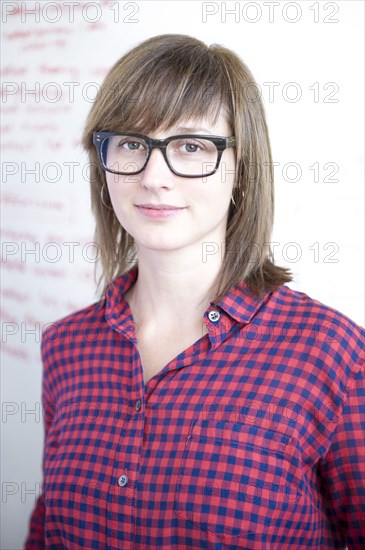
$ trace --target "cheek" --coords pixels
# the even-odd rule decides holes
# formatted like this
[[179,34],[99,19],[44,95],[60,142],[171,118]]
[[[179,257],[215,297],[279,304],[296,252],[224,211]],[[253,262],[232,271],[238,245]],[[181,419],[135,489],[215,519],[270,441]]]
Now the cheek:
[[106,178],[108,189],[110,193],[114,193],[119,190],[123,189],[124,186],[125,188],[126,179],[127,181],[128,176],[126,176],[115,174],[108,172],[106,172]]
[[125,198],[128,193],[128,181],[124,181],[133,176],[125,176],[109,173],[108,173],[106,177],[107,185],[109,194],[113,204],[120,207],[124,203],[123,198]]
[[228,189],[229,193],[233,187],[236,177],[236,167],[235,154],[232,148],[224,151],[221,161],[218,174],[219,174],[219,180],[223,186],[224,186]]
[[234,175],[227,171],[221,171],[214,175],[215,180],[211,182],[210,192],[211,198],[217,203],[217,207],[223,207],[227,201],[229,201],[232,193],[234,181]]

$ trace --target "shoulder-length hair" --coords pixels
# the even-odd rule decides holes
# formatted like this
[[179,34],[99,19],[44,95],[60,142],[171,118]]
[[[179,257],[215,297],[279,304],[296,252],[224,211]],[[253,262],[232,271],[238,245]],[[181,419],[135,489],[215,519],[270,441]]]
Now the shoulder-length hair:
[[[232,286],[244,281],[257,296],[293,279],[289,269],[275,265],[270,243],[273,222],[274,206],[272,155],[264,109],[260,96],[260,91],[245,63],[232,51],[217,44],[208,46],[198,39],[183,34],[164,34],[147,39],[129,51],[114,64],[101,86],[87,119],[82,138],[82,144],[90,159],[91,203],[96,222],[94,238],[100,252],[101,272],[99,278],[94,274],[103,295],[111,281],[138,264],[136,249],[133,237],[121,226],[112,208],[106,185],[105,172],[99,165],[93,139],[93,131],[116,131],[127,129],[148,134],[159,129],[165,131],[183,119],[209,117],[215,122],[224,107],[236,141],[236,176],[233,198],[228,214],[226,234],[222,257],[222,265],[215,282],[210,291],[211,301],[219,301]],[[100,194],[104,183],[103,201]]]

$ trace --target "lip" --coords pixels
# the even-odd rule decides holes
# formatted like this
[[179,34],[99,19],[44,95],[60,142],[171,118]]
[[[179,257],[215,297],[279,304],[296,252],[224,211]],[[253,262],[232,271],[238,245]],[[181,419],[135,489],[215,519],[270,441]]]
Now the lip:
[[141,205],[135,205],[141,214],[149,218],[164,218],[171,217],[177,215],[187,208],[185,207],[179,207],[171,205],[159,204],[145,204]]
[[160,204],[146,203],[148,204],[143,204],[137,205],[135,206],[142,208],[148,208],[156,210],[161,210],[178,209],[185,208],[172,205],[164,204]]

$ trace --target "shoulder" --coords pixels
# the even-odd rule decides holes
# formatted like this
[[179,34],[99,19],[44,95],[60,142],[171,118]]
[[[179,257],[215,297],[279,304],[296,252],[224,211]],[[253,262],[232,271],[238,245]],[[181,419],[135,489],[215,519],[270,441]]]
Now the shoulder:
[[105,299],[102,299],[54,321],[46,327],[42,334],[42,347],[46,346],[49,343],[60,341],[62,341],[65,337],[78,334],[82,336],[83,333],[85,337],[100,326],[104,322],[105,314]]
[[92,352],[104,328],[105,322],[105,300],[103,299],[71,313],[49,324],[42,333],[41,344],[41,355],[43,367],[43,394],[45,399],[52,402],[56,402],[55,396],[57,385],[74,371],[83,353],[87,351]]
[[365,329],[355,322],[345,314],[334,308],[325,304],[303,292],[291,288],[284,284],[278,287],[272,294],[272,307],[276,308],[277,312],[282,318],[291,319],[299,325],[303,326],[316,326],[318,330],[326,331],[327,333],[331,332],[333,337],[337,336],[338,342],[341,337],[349,337],[356,336],[365,339]]
[[303,356],[310,358],[321,369],[329,369],[329,375],[336,378],[340,377],[340,387],[365,367],[365,329],[345,314],[330,306],[325,304],[303,292],[292,289],[285,284],[278,287],[272,294],[267,303],[268,319],[281,327],[286,327],[302,352]]

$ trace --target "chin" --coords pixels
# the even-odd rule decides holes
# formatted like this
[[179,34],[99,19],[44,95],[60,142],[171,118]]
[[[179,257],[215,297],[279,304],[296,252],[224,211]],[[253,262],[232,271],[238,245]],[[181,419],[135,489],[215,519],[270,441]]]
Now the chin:
[[135,242],[139,248],[143,248],[151,250],[159,251],[163,252],[176,250],[182,248],[184,244],[171,238],[171,235],[166,239],[161,238],[161,236],[156,236],[156,239],[147,239],[149,240],[141,239],[139,240],[135,238]]

